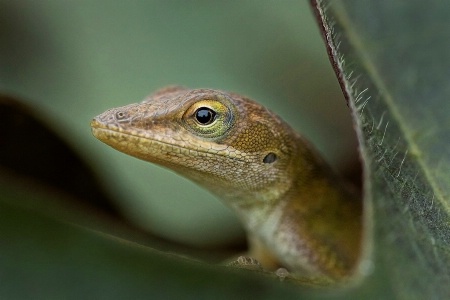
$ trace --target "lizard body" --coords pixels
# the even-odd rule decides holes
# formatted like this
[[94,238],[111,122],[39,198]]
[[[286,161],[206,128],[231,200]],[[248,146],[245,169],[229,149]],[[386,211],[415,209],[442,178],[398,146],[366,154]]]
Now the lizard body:
[[334,280],[346,278],[354,271],[360,255],[362,231],[362,209],[360,200],[348,190],[307,141],[277,116],[259,104],[236,94],[207,89],[192,90],[178,87],[171,87],[156,92],[142,102],[108,110],[94,119],[91,124],[95,137],[118,150],[141,159],[166,167],[190,179],[219,197],[236,212],[248,234],[253,257],[266,266],[282,266],[293,272],[309,276],[321,276]]

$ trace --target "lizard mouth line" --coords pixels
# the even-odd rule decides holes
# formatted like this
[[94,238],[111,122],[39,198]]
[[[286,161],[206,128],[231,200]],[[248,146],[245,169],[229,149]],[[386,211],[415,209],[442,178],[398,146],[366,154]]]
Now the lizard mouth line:
[[222,151],[228,149],[228,147],[221,150],[217,150],[216,152],[212,152],[206,151],[199,149],[192,149],[163,141],[158,139],[152,138],[147,135],[144,135],[126,132],[120,129],[120,127],[114,128],[110,128],[102,124],[95,120],[91,122],[92,131],[94,136],[105,142],[105,140],[99,138],[99,132],[108,132],[112,133],[116,135],[121,135],[135,138],[146,139],[151,142],[172,147],[177,149],[184,150],[193,151],[201,153],[219,156],[236,161],[242,162],[244,163],[248,163],[248,161],[244,159],[237,157],[228,155],[224,153],[220,153],[218,151]]

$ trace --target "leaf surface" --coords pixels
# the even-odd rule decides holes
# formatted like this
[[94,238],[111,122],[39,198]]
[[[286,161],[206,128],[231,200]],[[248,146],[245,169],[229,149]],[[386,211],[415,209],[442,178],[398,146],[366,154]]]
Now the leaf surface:
[[449,258],[449,192],[450,144],[448,139],[450,132],[450,108],[448,83],[450,76],[449,38],[443,38],[441,28],[448,28],[450,11],[448,6],[438,1],[425,2],[417,1],[394,2],[384,1],[313,1],[327,44],[331,60],[353,113],[360,142],[361,153],[365,169],[365,193],[368,223],[373,227],[373,236],[367,236],[373,258],[365,262],[374,268],[374,272],[366,278],[358,290],[363,291],[373,283],[382,283],[382,289],[371,290],[372,295],[384,296],[393,295],[406,299],[446,296],[450,293]]

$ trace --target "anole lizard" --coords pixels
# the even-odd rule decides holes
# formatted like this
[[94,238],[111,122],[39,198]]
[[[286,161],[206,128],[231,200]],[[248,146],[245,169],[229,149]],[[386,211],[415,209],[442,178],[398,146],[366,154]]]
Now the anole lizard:
[[190,179],[222,199],[239,217],[248,234],[250,244],[251,256],[270,269],[282,266],[303,276],[317,276],[333,280],[348,278],[354,271],[360,257],[362,230],[362,211],[361,202],[332,171],[307,141],[276,115],[257,103],[237,94],[208,89],[189,89],[178,87],[171,87],[160,90],[140,103],[111,109],[96,117],[91,123],[94,137],[118,150],[141,159],[166,167]]

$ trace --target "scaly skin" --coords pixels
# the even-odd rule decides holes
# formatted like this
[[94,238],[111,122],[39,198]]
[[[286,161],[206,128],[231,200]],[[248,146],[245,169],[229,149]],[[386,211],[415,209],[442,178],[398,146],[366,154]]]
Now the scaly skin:
[[237,213],[249,236],[254,257],[267,267],[283,266],[290,271],[304,276],[321,277],[334,280],[347,278],[355,269],[360,254],[362,230],[362,214],[361,201],[345,187],[306,140],[297,134],[280,118],[257,103],[236,94],[207,89],[192,90],[178,87],[171,87],[159,91],[142,102],[108,110],[94,119],[91,124],[94,136],[100,140],[118,150],[141,159],[166,167],[192,180],[210,191],[221,199]]

